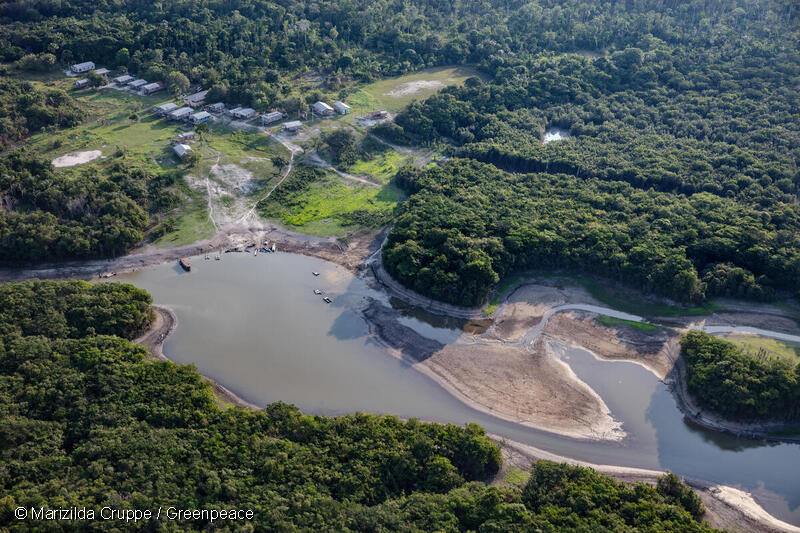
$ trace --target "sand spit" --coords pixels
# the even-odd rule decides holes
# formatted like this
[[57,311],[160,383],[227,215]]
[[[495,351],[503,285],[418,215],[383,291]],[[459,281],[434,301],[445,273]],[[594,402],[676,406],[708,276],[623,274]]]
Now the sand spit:
[[99,150],[92,150],[90,151],[72,152],[53,159],[52,162],[53,166],[58,168],[75,166],[89,162],[102,156],[102,152]]
[[426,374],[467,405],[497,417],[527,426],[579,439],[596,440],[620,440],[625,436],[620,423],[612,418],[609,409],[598,395],[574,375],[569,367],[553,355],[549,343],[542,339],[537,340],[532,350],[497,343],[443,344],[424,337],[397,321],[398,312],[378,302],[372,301],[362,313],[376,337],[395,355],[413,364],[416,369]]

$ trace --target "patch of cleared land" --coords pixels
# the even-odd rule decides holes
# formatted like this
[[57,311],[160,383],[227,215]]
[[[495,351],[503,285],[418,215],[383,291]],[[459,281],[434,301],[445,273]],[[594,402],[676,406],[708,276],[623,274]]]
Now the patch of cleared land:
[[363,115],[372,110],[384,109],[391,112],[397,112],[401,110],[413,99],[422,100],[432,95],[445,86],[462,84],[467,78],[480,75],[476,70],[465,67],[439,67],[423,70],[403,76],[377,81],[361,87],[347,98],[347,103],[351,106],[353,111],[350,117]]
[[800,363],[800,345],[793,343],[752,334],[741,333],[743,334],[733,334],[719,335],[734,343],[747,354],[753,357],[758,357],[782,359],[794,364]]
[[70,167],[86,163],[101,157],[102,153],[100,150],[88,150],[90,151],[72,152],[55,158],[52,161],[53,166],[58,168],[61,167]]
[[326,172],[325,177],[299,192],[292,194],[286,205],[267,204],[262,212],[267,216],[275,218],[292,229],[311,235],[322,236],[336,236],[343,235],[359,226],[358,220],[376,217],[388,217],[403,198],[402,192],[390,185],[379,187],[361,184],[342,178],[331,172]]

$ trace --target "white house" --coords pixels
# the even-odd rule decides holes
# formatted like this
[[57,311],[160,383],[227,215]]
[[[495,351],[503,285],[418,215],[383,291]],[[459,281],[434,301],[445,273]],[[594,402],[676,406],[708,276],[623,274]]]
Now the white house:
[[162,115],[166,115],[179,108],[175,103],[166,103],[155,107],[154,110],[157,114]]
[[112,79],[114,83],[121,86],[126,85],[131,82],[135,79],[133,76],[127,75],[122,75]]
[[158,92],[165,89],[165,86],[163,82],[153,82],[155,83],[150,83],[142,86],[140,92],[144,95],[150,95]]
[[102,68],[94,70],[94,73],[103,76],[107,76],[110,72],[110,70],[106,68]]
[[177,139],[178,143],[183,143],[193,141],[195,138],[195,132],[191,131],[193,132],[185,132],[178,135]]
[[274,112],[267,113],[261,116],[261,121],[262,125],[265,125],[280,121],[284,118],[284,114],[275,110]]
[[192,148],[185,144],[176,144],[173,148],[176,155],[181,159],[185,158],[189,154],[192,152]]
[[188,107],[181,107],[183,108],[176,109],[172,111],[167,115],[169,119],[174,120],[184,120],[188,119],[193,112],[192,108]]
[[76,81],[75,81],[74,85],[76,89],[82,89],[89,86],[89,80],[84,78],[85,79],[80,79]]
[[130,89],[136,90],[140,89],[149,83],[145,80],[141,79],[130,82],[128,85]]
[[201,111],[190,116],[189,119],[193,124],[199,124],[210,121],[213,118],[211,114],[205,111]]
[[246,120],[252,118],[256,115],[256,111],[251,108],[246,108],[238,107],[228,112],[232,117],[237,119]]
[[295,133],[303,128],[302,122],[298,121],[291,121],[283,124],[283,129],[288,132]]
[[333,107],[338,114],[343,115],[349,114],[351,111],[351,107],[346,104],[342,102],[338,101],[333,103]]
[[312,105],[312,109],[313,113],[319,116],[331,116],[334,112],[333,108],[326,103],[321,101],[319,101]]
[[209,106],[208,105],[207,110],[212,113],[221,113],[225,111],[225,104],[222,102],[218,102]]
[[76,73],[81,73],[90,71],[95,68],[95,64],[89,60],[88,62],[84,62],[72,65],[70,68],[71,72]]

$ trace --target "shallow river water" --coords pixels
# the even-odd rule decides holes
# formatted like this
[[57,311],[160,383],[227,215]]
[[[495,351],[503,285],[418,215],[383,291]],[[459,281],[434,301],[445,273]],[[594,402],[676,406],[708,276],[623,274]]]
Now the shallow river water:
[[[192,258],[192,273],[185,273],[175,264],[166,264],[117,277],[149,291],[157,304],[171,308],[178,317],[178,326],[163,347],[166,356],[179,363],[194,363],[200,371],[251,402],[262,405],[279,400],[294,404],[307,413],[342,414],[356,411],[393,414],[440,422],[476,422],[488,431],[565,456],[596,463],[669,470],[683,476],[734,486],[752,493],[770,514],[793,524],[800,524],[800,444],[767,444],[708,431],[686,423],[669,390],[651,373],[635,363],[599,361],[586,351],[570,348],[560,356],[602,397],[629,436],[621,442],[611,444],[580,441],[517,425],[467,407],[431,380],[391,355],[369,337],[367,325],[356,310],[369,298],[400,305],[339,266],[314,258],[280,252],[273,254],[223,254],[221,261]],[[426,336],[448,343],[460,334],[461,322],[412,309],[404,309],[403,323]],[[312,291],[318,288],[335,301],[327,305]]]

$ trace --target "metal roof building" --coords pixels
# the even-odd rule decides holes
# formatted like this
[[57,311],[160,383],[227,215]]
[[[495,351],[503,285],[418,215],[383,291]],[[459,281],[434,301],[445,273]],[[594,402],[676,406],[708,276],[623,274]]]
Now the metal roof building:
[[262,124],[270,124],[281,120],[284,118],[284,114],[280,112],[275,111],[273,112],[267,113],[261,116],[261,120]]
[[333,103],[333,107],[336,111],[338,113],[343,115],[345,114],[349,114],[351,111],[351,107],[346,104],[342,102],[338,101]]
[[89,62],[84,62],[72,65],[70,68],[71,72],[78,73],[87,72],[95,68],[95,63],[88,61]]
[[312,111],[316,114],[322,116],[327,116],[332,115],[334,111],[333,108],[326,103],[321,101],[319,101],[312,105]]
[[183,107],[173,111],[168,114],[168,117],[173,120],[184,120],[188,118],[194,111],[189,107]]
[[182,159],[188,154],[192,152],[192,148],[190,146],[183,144],[176,144],[173,149],[177,156]]
[[116,83],[118,85],[125,85],[129,83],[135,79],[133,76],[127,75],[122,75],[112,79],[112,82]]

